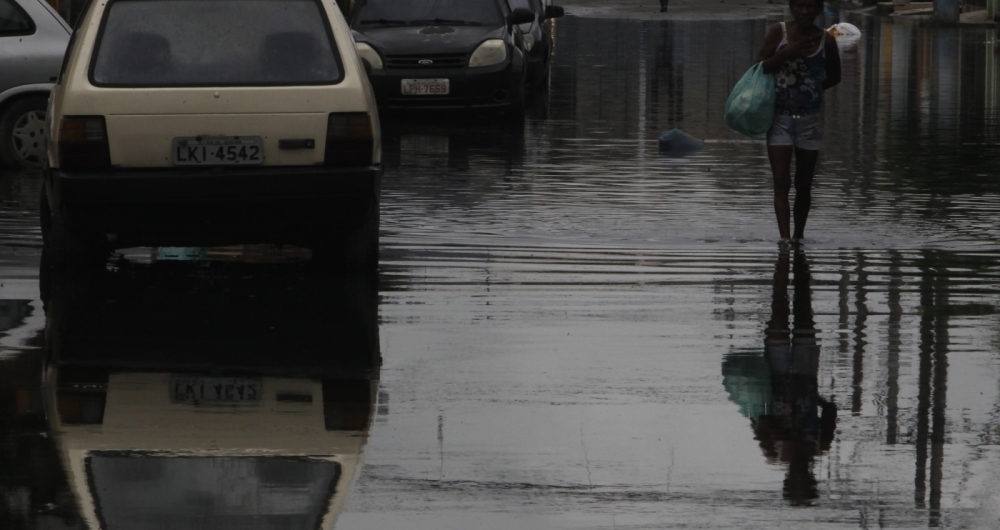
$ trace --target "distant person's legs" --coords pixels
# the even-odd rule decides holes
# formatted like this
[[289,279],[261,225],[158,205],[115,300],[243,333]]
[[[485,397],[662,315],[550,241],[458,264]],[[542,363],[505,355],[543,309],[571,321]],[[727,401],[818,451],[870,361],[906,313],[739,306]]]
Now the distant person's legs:
[[[804,236],[804,231],[811,205],[811,190],[819,153],[823,145],[823,115],[819,113],[814,115],[800,116],[776,115],[767,136],[768,154],[774,180],[774,205],[781,239],[801,240]],[[794,232],[790,235],[790,211],[788,195],[792,184],[791,161],[793,154],[795,158],[795,169],[794,182],[796,190],[794,209]]]
[[791,161],[794,148],[790,145],[769,145],[767,149],[773,176],[774,192],[774,209],[778,224],[780,239],[785,240],[790,239],[790,215],[789,194],[791,187]]
[[[792,236],[793,240],[802,239],[807,219],[811,206],[811,191],[819,150],[809,150],[796,147],[795,152],[796,168],[794,181],[796,192],[794,207],[794,231]],[[787,209],[787,194],[785,206]]]
[[659,0],[660,2],[660,12],[667,12],[668,8],[668,0]]

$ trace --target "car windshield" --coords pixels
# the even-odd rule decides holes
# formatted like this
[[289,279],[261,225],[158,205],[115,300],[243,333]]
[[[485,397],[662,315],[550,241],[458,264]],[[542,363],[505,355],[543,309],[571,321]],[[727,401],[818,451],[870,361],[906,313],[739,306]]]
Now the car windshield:
[[340,80],[341,74],[336,48],[330,36],[324,12],[317,0],[115,0],[109,5],[92,70],[92,82],[102,86],[221,86],[331,84]]
[[498,26],[504,23],[502,15],[496,0],[360,0],[355,10],[354,19],[355,25],[432,25],[436,24]]

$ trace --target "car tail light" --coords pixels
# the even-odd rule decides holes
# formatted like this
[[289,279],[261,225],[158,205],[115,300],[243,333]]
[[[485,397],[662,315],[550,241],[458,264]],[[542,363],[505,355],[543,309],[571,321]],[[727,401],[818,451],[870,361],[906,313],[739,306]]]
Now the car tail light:
[[60,421],[65,424],[102,424],[104,416],[109,372],[105,370],[70,368],[63,367],[58,370],[58,385],[56,393],[56,407]]
[[61,422],[65,424],[82,424],[97,425],[102,424],[106,405],[106,393],[98,392],[76,392],[59,390],[57,394],[57,411]]
[[110,156],[106,125],[103,115],[92,117],[65,117],[61,120],[58,138],[58,148],[60,168],[64,170],[87,170],[104,169],[110,167]]
[[371,165],[373,160],[374,138],[372,123],[369,113],[334,113],[329,115],[325,152],[325,165],[336,167],[351,167]]

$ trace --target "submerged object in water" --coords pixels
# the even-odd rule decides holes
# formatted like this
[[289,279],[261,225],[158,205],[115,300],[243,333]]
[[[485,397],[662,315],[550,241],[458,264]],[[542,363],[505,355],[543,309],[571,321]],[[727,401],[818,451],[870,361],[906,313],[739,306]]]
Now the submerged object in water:
[[675,128],[662,133],[659,137],[659,150],[660,154],[669,156],[682,157],[699,152],[703,147],[704,143],[703,141],[693,137],[681,130]]

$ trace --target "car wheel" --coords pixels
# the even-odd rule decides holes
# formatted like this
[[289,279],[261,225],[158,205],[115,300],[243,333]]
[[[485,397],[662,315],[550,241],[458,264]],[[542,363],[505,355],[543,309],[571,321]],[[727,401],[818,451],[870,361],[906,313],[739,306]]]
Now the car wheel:
[[379,244],[379,201],[377,193],[369,205],[364,220],[361,225],[348,232],[325,237],[312,246],[313,262],[325,268],[329,268],[360,271],[375,271],[378,266]]
[[522,80],[517,86],[511,96],[510,105],[504,112],[504,116],[507,122],[515,125],[521,123],[525,119],[526,109],[526,95],[527,91],[526,80]]
[[62,214],[50,208],[47,193],[43,185],[40,208],[40,220],[43,242],[43,263],[50,268],[59,269],[97,270],[103,267],[107,258],[108,250],[100,239],[100,233],[81,233],[74,231],[68,226],[68,222]]
[[0,159],[6,166],[37,168],[41,168],[46,156],[44,133],[47,101],[45,97],[35,96],[15,101],[0,117]]
[[530,80],[530,87],[533,89],[547,89],[549,86],[549,79],[551,60],[547,56],[542,59],[543,63],[542,67],[539,70],[538,76]]
[[512,115],[517,118],[524,116],[526,108],[526,84],[522,83],[514,94],[512,99],[511,112]]

